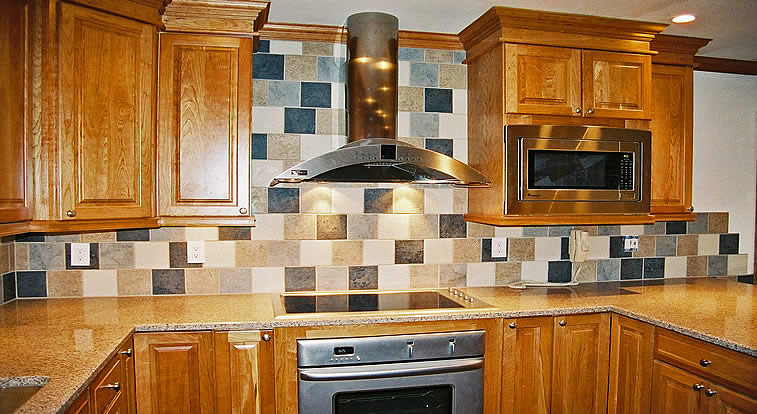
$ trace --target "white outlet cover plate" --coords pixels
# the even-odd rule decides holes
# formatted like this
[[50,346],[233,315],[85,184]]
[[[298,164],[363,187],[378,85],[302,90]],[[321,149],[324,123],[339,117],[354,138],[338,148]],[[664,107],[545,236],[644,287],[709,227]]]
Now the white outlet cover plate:
[[623,236],[623,248],[624,252],[627,252],[638,251],[639,247],[639,236],[637,235],[632,235],[630,236]]
[[70,250],[70,266],[90,266],[90,243],[71,243]]
[[502,258],[507,257],[507,237],[496,237],[492,239],[492,245],[491,254],[492,258]]
[[205,263],[205,241],[187,241],[187,263]]

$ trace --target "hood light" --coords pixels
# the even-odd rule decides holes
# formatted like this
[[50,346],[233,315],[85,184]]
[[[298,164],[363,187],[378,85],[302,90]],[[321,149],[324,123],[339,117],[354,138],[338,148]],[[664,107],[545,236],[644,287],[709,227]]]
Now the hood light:
[[673,17],[672,19],[671,19],[673,23],[678,23],[680,24],[689,23],[695,20],[696,18],[694,15],[690,14],[684,14]]

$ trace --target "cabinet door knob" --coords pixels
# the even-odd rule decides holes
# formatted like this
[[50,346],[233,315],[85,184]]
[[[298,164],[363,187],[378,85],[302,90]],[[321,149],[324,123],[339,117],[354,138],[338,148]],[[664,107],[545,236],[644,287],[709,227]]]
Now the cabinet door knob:
[[582,112],[582,108],[581,107],[577,107],[575,110],[575,113],[580,114]]
[[564,325],[565,327],[567,323],[566,320],[560,320],[558,323],[559,325],[564,327]]
[[262,337],[264,341],[270,341],[271,337],[270,335],[266,333],[265,335],[264,333]]
[[508,325],[508,326],[510,329],[514,329],[517,328],[517,323],[515,322],[510,322]]
[[703,359],[699,361],[699,362],[702,367],[707,367],[712,364],[712,362],[706,359]]
[[72,218],[76,216],[76,212],[73,210],[67,210],[66,215],[67,217]]
[[704,385],[699,383],[694,383],[692,387],[695,391],[701,391],[704,387]]
[[593,114],[594,112],[594,110],[590,108],[590,109],[587,110],[587,114]]
[[693,212],[694,211],[694,207],[692,206],[691,206],[686,209],[690,212]]
[[718,391],[708,388],[709,389],[705,390],[705,394],[707,397],[711,397],[718,393],[716,392]]
[[132,349],[130,348],[124,351],[120,351],[120,354],[129,357],[133,356],[132,355]]
[[247,214],[248,211],[247,208],[242,207],[242,208],[239,209],[240,214]]

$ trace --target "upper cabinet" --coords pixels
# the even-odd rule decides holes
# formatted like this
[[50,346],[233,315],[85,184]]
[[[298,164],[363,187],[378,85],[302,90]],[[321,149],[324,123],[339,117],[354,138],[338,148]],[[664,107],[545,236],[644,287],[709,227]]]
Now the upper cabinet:
[[650,96],[652,91],[651,82],[651,57],[647,55],[587,50],[582,52],[582,102],[584,106],[582,113],[589,117],[601,117],[631,119],[649,119]]

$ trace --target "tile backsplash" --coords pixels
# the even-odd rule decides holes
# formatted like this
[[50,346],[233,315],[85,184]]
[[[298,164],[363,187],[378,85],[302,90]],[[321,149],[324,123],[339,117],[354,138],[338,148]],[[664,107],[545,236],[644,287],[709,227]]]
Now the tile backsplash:
[[[346,144],[344,98],[345,45],[313,42],[262,41],[253,61],[252,207],[257,221],[256,227],[166,227],[161,229],[56,235],[29,234],[3,239],[0,245],[3,302],[19,297],[58,297],[269,292],[306,290],[397,289],[430,287],[503,285],[523,279],[547,281],[596,281],[668,277],[737,275],[747,272],[747,255],[739,254],[739,234],[728,233],[728,213],[699,213],[695,222],[664,222],[643,226],[574,226],[498,227],[465,222],[468,190],[439,186],[363,185],[340,184],[267,187],[273,177],[293,164]],[[460,51],[400,48],[398,139],[467,161],[467,103],[465,53]],[[589,232],[589,259],[582,263],[568,262],[568,235],[573,228]],[[69,266],[71,242],[90,243],[90,267]],[[205,240],[206,260],[204,264],[187,264],[186,241]],[[509,237],[508,258],[491,258],[492,237]],[[638,252],[623,253],[621,235],[641,235]]]

